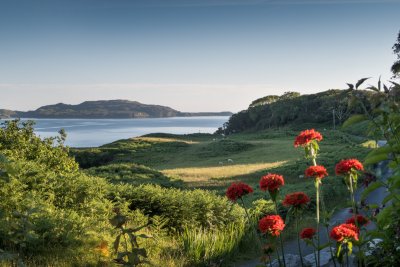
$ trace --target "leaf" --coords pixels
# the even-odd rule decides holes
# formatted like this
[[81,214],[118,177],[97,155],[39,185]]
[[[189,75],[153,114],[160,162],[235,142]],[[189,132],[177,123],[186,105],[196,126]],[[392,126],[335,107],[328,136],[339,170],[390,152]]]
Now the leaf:
[[361,200],[365,200],[365,199],[370,193],[379,188],[384,186],[383,182],[377,181],[372,183],[361,193]]
[[348,255],[351,255],[352,254],[353,246],[352,242],[348,242],[347,245],[348,251]]
[[379,89],[377,87],[373,86],[368,86],[370,87],[365,88],[371,90],[378,92],[379,92]]
[[372,156],[371,156],[365,159],[364,164],[366,165],[370,165],[378,163],[387,159],[388,159],[388,154],[380,154]]
[[137,235],[137,237],[144,238],[153,238],[153,236],[144,234],[139,234],[141,235]]
[[392,193],[388,195],[382,200],[382,204],[384,205],[396,196],[392,195],[394,194]]
[[356,85],[355,86],[355,87],[357,90],[359,86],[363,83],[371,77],[367,78],[363,78],[357,81]]
[[353,90],[354,89],[354,85],[349,83],[345,83],[347,84],[349,88],[347,89]]
[[355,115],[354,115],[349,118],[343,123],[342,128],[346,128],[350,126],[367,120],[368,118],[365,116],[367,115],[357,114]]

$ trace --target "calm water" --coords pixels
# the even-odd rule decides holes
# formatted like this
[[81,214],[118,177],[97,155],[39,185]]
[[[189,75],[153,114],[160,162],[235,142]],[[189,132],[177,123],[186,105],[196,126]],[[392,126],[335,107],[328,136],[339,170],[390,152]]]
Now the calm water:
[[203,133],[213,133],[227,121],[229,117],[223,116],[219,117],[183,117],[163,118],[141,119],[36,119],[35,132],[42,137],[48,137],[56,135],[58,131],[62,128],[67,132],[67,136],[66,145],[73,147],[87,147],[98,146],[118,140],[142,135],[152,133],[170,133],[174,134]]

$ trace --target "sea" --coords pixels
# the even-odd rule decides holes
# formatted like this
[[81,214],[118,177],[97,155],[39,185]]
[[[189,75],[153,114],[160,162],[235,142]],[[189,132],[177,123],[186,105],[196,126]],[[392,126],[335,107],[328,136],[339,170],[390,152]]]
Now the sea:
[[[29,119],[35,121],[34,130],[36,134],[43,138],[57,135],[60,129],[64,129],[67,134],[67,138],[65,144],[71,147],[97,147],[117,140],[130,138],[152,133],[186,134],[195,133],[213,133],[226,122],[230,118],[226,116],[207,116],[205,117],[181,117],[159,118],[123,119]],[[28,119],[21,119],[22,122]]]

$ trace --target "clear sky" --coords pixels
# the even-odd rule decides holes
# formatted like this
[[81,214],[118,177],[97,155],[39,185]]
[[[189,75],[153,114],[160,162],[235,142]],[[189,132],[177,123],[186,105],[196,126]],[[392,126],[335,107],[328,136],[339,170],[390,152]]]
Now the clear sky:
[[286,91],[297,91],[305,94],[335,88],[344,88],[346,82],[352,82],[363,77],[381,77],[385,80],[391,77],[389,70],[395,59],[391,48],[400,29],[400,0],[173,0],[0,0],[0,108],[19,110],[35,109],[42,105],[61,102],[75,104],[87,100],[114,99],[128,99],[150,104],[166,105],[182,111],[238,111],[247,107],[252,100],[270,94],[280,94]]

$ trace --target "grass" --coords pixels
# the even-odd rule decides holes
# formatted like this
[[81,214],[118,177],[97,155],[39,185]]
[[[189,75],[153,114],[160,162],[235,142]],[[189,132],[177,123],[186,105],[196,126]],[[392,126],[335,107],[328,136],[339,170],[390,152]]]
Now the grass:
[[[97,160],[101,160],[101,167],[89,169],[90,173],[104,177],[113,182],[124,182],[136,184],[145,183],[158,183],[162,185],[189,189],[196,188],[215,191],[217,194],[224,195],[227,187],[233,182],[242,181],[251,185],[256,190],[253,194],[246,196],[245,203],[248,208],[255,210],[260,202],[252,203],[259,199],[269,200],[268,194],[257,189],[260,177],[270,172],[282,174],[285,178],[285,185],[279,194],[279,201],[288,193],[303,191],[311,197],[312,203],[301,222],[301,226],[310,226],[314,223],[315,193],[313,181],[302,177],[304,170],[311,164],[304,157],[304,151],[300,148],[294,148],[293,141],[298,132],[291,129],[276,129],[260,132],[251,132],[232,135],[225,138],[215,135],[205,134],[183,135],[155,134],[117,141],[95,149],[95,153],[91,153],[89,148],[76,150],[72,153],[84,153],[87,163],[96,165]],[[317,163],[326,167],[331,175],[323,180],[322,189],[327,210],[346,204],[347,190],[341,178],[334,176],[334,165],[343,158],[363,158],[374,145],[374,142],[350,133],[316,128],[325,136],[320,145],[320,151]],[[235,258],[242,253],[249,254],[254,248],[254,239],[246,244],[246,238],[240,237],[241,231],[229,231],[229,227],[223,230],[211,231],[198,228],[186,230],[181,238],[185,264],[208,265],[218,259]],[[297,235],[292,222],[285,228],[284,239],[292,239]],[[262,214],[273,212],[272,205],[267,205]],[[132,166],[141,170],[141,175],[136,175]],[[287,211],[284,207],[280,207],[280,212],[283,216]],[[240,253],[236,250],[240,247]]]

